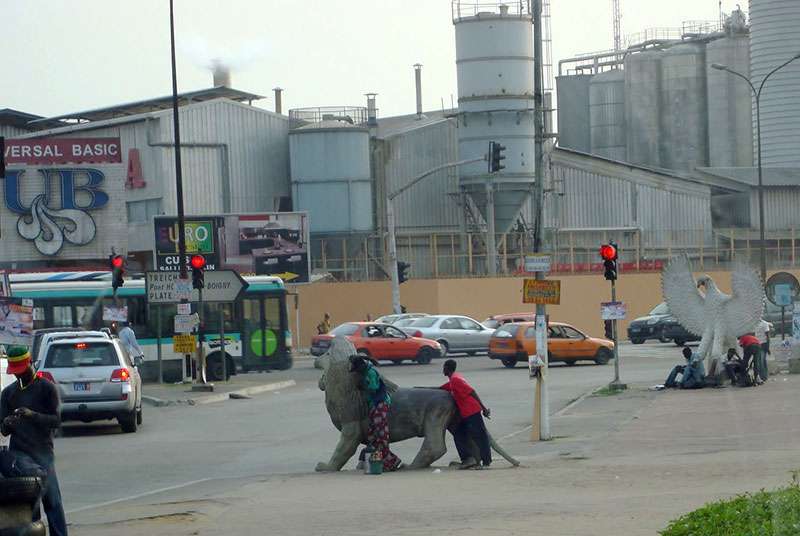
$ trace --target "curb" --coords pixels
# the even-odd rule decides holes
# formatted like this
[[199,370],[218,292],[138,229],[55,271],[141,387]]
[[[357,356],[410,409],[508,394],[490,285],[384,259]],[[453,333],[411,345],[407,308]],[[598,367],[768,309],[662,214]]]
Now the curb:
[[146,395],[142,395],[142,401],[150,405],[157,407],[161,407],[181,405],[188,405],[193,406],[214,403],[232,399],[245,399],[261,393],[279,390],[295,386],[296,382],[294,379],[255,386],[220,394],[180,400],[166,400]]

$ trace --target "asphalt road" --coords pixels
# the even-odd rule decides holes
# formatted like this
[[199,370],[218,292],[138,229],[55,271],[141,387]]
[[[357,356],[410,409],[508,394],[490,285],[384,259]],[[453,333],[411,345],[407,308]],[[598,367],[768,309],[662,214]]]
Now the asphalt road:
[[[56,443],[57,465],[66,511],[77,512],[118,501],[179,488],[187,484],[208,479],[210,487],[215,480],[269,474],[311,472],[318,461],[327,460],[336,442],[338,433],[333,427],[324,407],[323,394],[316,386],[320,371],[314,369],[311,360],[298,360],[293,370],[263,377],[264,382],[290,378],[297,382],[296,386],[245,400],[234,400],[201,406],[144,407],[144,425],[134,434],[123,434],[114,423],[67,423]],[[526,367],[507,369],[483,356],[458,358],[459,369],[474,386],[494,414],[488,426],[496,439],[522,432],[531,423],[533,390]],[[555,413],[583,394],[608,383],[613,377],[613,362],[606,365],[552,366],[550,374],[550,413]],[[622,345],[622,380],[631,383],[661,383],[673,364],[681,360],[678,350],[672,345],[647,344],[642,346]],[[439,360],[429,365],[385,365],[382,370],[401,386],[436,386],[444,381]],[[392,446],[404,461],[413,459],[421,439]],[[445,462],[455,458],[455,450],[451,442]]]

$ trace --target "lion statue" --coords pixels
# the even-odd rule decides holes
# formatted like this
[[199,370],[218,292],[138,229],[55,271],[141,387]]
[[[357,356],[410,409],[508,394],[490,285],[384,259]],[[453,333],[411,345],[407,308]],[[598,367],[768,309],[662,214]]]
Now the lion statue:
[[[319,388],[325,392],[325,403],[333,425],[341,432],[339,440],[329,461],[317,463],[316,471],[339,471],[357,451],[359,445],[366,444],[368,428],[368,404],[365,394],[357,388],[357,378],[350,370],[349,356],[356,354],[356,348],[344,337],[335,337],[327,353],[319,360],[324,372],[319,381]],[[408,469],[416,469],[428,467],[446,453],[445,430],[454,430],[460,418],[456,405],[450,394],[444,390],[420,388],[400,388],[381,374],[392,399],[389,415],[390,442],[394,443],[415,437],[425,438],[421,447]],[[489,436],[491,447],[514,466],[520,464],[509,455]]]

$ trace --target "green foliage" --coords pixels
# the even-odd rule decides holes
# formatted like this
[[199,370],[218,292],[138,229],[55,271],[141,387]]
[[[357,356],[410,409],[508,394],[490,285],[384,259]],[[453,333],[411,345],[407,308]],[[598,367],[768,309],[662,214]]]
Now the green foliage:
[[757,493],[740,495],[731,499],[710,503],[699,509],[671,522],[667,528],[659,534],[663,536],[792,536],[800,534],[800,471],[792,471],[793,483],[787,487],[768,492],[763,490]]

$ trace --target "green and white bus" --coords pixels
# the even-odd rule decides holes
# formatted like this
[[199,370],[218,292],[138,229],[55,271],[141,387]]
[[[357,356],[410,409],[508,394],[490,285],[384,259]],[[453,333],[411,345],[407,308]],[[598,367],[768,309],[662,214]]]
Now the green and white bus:
[[[35,329],[58,327],[77,327],[91,329],[110,326],[111,322],[103,320],[103,306],[127,305],[129,322],[145,355],[145,362],[141,372],[146,380],[157,380],[160,354],[164,381],[180,381],[190,376],[191,370],[183,355],[174,353],[172,339],[176,304],[147,304],[144,279],[126,279],[124,285],[117,290],[117,303],[114,302],[110,272],[49,272],[45,273],[18,273],[10,275],[12,297],[33,300]],[[229,375],[252,370],[287,369],[292,366],[292,339],[288,324],[286,287],[280,278],[268,276],[244,276],[250,286],[236,303],[204,303],[202,309],[205,354],[207,358],[207,376],[214,381],[222,380],[223,365],[219,339],[221,308],[224,321],[226,369]]]

